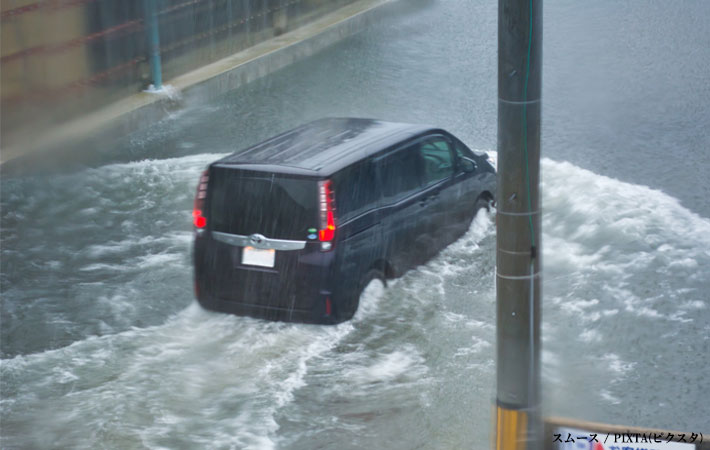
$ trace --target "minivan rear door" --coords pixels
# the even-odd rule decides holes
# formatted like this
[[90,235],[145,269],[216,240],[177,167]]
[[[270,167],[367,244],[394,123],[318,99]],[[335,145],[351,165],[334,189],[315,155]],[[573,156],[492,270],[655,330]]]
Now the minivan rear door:
[[303,177],[270,173],[253,172],[242,170],[214,167],[215,174],[210,175],[210,190],[209,207],[210,221],[212,230],[231,234],[249,236],[256,233],[274,239],[306,241],[308,234],[308,229],[318,226],[317,183],[312,179]]
[[[281,308],[294,308],[293,300],[297,282],[304,277],[297,273],[299,257],[310,252],[318,252],[315,230],[318,226],[318,190],[317,180],[302,176],[252,171],[229,167],[212,166],[208,199],[208,226],[216,251],[212,254],[219,260],[213,265],[220,273],[213,276],[212,294],[223,300]],[[311,305],[299,305],[306,308]]]

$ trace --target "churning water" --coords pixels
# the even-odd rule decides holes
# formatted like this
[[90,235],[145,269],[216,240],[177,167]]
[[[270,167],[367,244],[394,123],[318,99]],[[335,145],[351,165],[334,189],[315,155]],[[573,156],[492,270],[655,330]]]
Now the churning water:
[[[109,165],[65,177],[9,182],[5,186],[8,202],[30,189],[34,200],[5,211],[3,220],[24,239],[16,241],[8,230],[3,247],[5,280],[24,279],[4,291],[3,432],[8,447],[139,447],[160,448],[278,446],[298,448],[349,443],[356,447],[412,448],[425,442],[433,448],[486,445],[494,380],[494,227],[491,216],[480,213],[467,234],[431,262],[383,288],[374,282],[363,296],[360,312],[352,322],[330,327],[272,323],[206,312],[192,300],[188,209],[200,169],[220,155],[201,155]],[[692,415],[678,421],[671,405],[678,401],[691,410],[702,411],[707,359],[707,293],[710,262],[710,222],[690,212],[661,192],[600,176],[567,163],[543,161],[545,273],[544,367],[546,393],[557,412],[575,414],[582,404],[596,418],[612,417],[635,423],[692,424]],[[32,232],[9,221],[31,224]]]
[[[210,104],[185,110],[144,133],[129,137],[107,152],[106,163],[70,174],[2,179],[2,448],[488,448],[495,385],[495,214],[479,214],[466,235],[428,264],[387,285],[370,284],[354,321],[330,327],[275,323],[206,312],[192,298],[190,208],[200,170],[225,153],[312,118],[328,115],[364,116],[441,124],[477,149],[495,149],[495,4],[417,2],[416,9],[389,15],[369,31]],[[594,110],[562,86],[546,84],[546,103],[542,171],[543,225],[543,380],[546,413],[594,420],[708,432],[710,341],[710,203],[695,193],[709,190],[706,173],[709,133],[695,121],[707,119],[707,86],[667,106],[676,114],[667,128],[646,128],[639,115],[656,124],[666,112],[647,107],[630,87],[626,107],[639,113],[625,118],[636,129],[609,129],[598,101]],[[634,4],[599,3],[582,12],[546,2],[547,54],[553,54],[545,73],[564,71],[568,62],[559,51],[576,38],[588,53],[594,44],[551,19],[563,18],[590,33],[605,10],[615,31],[620,20],[633,30],[631,13],[655,19],[661,30],[674,20],[691,28],[697,15],[709,16],[707,4],[688,2],[688,17],[653,2],[650,11]],[[635,33],[636,46],[650,47],[656,37]],[[571,153],[573,143],[597,152],[598,158]],[[618,83],[636,86],[640,79],[610,74]],[[609,59],[635,58],[616,47]],[[690,72],[709,61],[686,60]],[[661,75],[648,67],[655,90]],[[656,58],[673,57],[659,46]],[[651,156],[639,164],[638,151]],[[673,135],[680,144],[669,152]]]

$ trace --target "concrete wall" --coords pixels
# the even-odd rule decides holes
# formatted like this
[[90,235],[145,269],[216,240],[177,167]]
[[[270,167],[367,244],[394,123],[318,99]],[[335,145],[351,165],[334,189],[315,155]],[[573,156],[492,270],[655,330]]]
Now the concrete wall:
[[[1,49],[0,54],[0,143],[3,161],[36,147],[36,143],[70,123],[112,105],[140,92],[151,83],[143,0],[3,0],[0,4]],[[229,56],[247,51],[262,43],[290,34],[356,2],[348,0],[156,0],[160,35],[160,50],[164,80],[170,81]],[[233,86],[235,82],[226,82],[225,86]]]

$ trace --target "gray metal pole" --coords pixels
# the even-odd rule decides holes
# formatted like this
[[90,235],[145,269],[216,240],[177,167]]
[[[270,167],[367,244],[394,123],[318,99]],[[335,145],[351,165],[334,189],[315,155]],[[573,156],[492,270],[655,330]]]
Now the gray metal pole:
[[540,212],[539,189],[542,44],[542,0],[499,0],[498,31],[498,141],[497,258],[497,380],[496,449],[542,449],[542,426],[540,414],[540,323],[541,316],[540,293]]

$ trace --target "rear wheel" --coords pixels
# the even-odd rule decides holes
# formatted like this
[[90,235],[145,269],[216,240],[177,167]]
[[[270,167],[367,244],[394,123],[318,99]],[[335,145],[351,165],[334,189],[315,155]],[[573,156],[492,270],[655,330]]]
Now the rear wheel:
[[484,193],[478,197],[475,203],[474,208],[474,217],[481,209],[485,209],[488,212],[490,212],[492,206],[494,206],[494,200],[490,194]]

